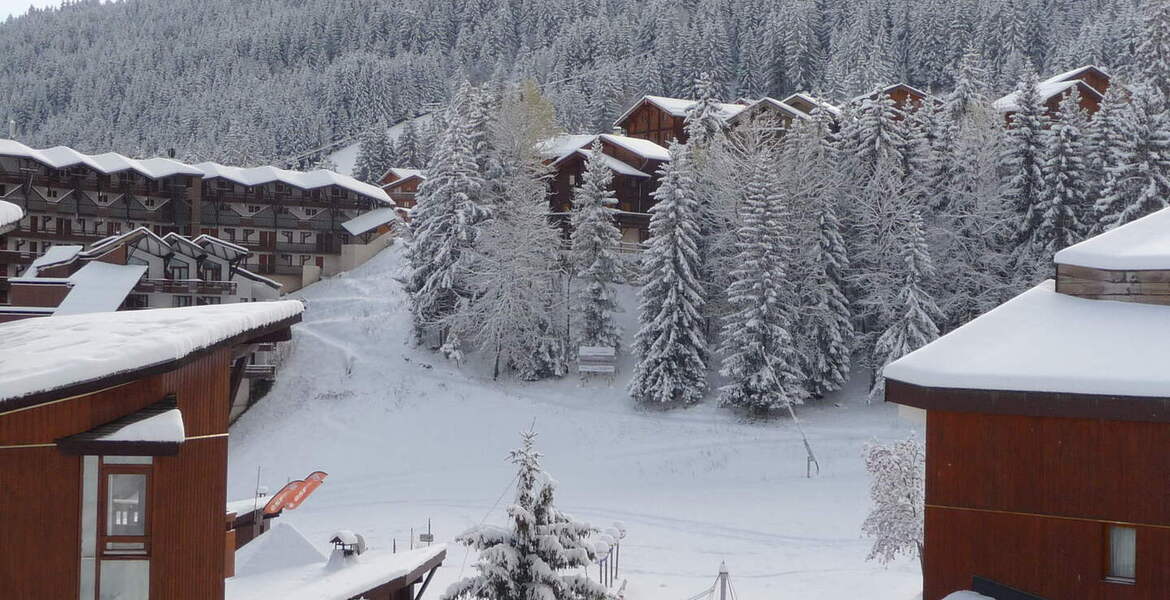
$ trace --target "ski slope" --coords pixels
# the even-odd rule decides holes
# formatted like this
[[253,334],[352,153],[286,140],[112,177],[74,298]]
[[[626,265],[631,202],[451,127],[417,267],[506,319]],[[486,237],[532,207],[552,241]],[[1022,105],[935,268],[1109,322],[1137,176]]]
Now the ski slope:
[[[868,506],[868,482],[859,453],[866,440],[903,438],[911,426],[897,419],[893,405],[864,403],[864,381],[840,396],[799,411],[822,469],[819,477],[805,478],[805,454],[799,434],[790,421],[746,422],[710,404],[669,412],[637,410],[623,392],[625,379],[580,382],[575,376],[549,382],[492,381],[486,364],[455,365],[410,345],[406,297],[395,277],[403,274],[401,246],[395,245],[352,272],[311,285],[297,294],[309,303],[302,323],[294,328],[295,345],[272,392],[246,414],[231,429],[229,499],[250,498],[258,477],[271,490],[320,468],[329,478],[301,508],[281,515],[324,549],[333,531],[345,528],[364,533],[372,546],[407,546],[412,527],[416,535],[431,522],[436,542],[449,542],[466,528],[483,521],[503,523],[514,471],[505,454],[519,444],[518,432],[535,424],[546,469],[558,480],[558,503],[568,512],[603,529],[621,521],[628,532],[621,549],[621,579],[627,579],[626,598],[633,600],[685,600],[710,587],[725,560],[737,600],[911,600],[922,590],[917,560],[905,560],[886,567],[864,560],[871,542],[858,534]],[[426,594],[433,600],[475,562],[462,546],[450,544],[448,558]],[[621,315],[628,334],[632,331],[634,314]],[[632,306],[632,290],[624,290],[626,304]]]
[[[336,173],[352,176],[360,148],[360,142],[354,142],[335,151],[328,156],[329,160],[333,162],[336,167]],[[390,140],[395,141],[401,136],[408,123],[413,121],[416,128],[421,128],[429,124],[432,118],[432,113],[426,113],[412,119],[402,121],[388,128],[388,136]]]

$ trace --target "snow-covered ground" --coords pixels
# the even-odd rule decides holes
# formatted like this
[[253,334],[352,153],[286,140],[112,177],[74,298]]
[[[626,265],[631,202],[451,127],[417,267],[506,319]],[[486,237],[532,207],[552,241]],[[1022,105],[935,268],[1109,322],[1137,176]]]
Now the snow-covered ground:
[[[916,560],[904,560],[886,568],[864,560],[871,542],[858,534],[869,503],[860,451],[867,439],[899,439],[911,430],[888,404],[865,405],[862,381],[836,399],[803,408],[801,416],[821,466],[821,476],[805,479],[805,454],[798,431],[789,420],[746,422],[710,404],[668,412],[638,410],[623,392],[625,376],[582,383],[575,377],[533,384],[490,380],[490,370],[472,364],[460,368],[410,344],[405,294],[394,277],[402,274],[402,252],[396,245],[354,271],[310,286],[298,293],[309,302],[303,323],[295,328],[295,347],[271,393],[238,421],[231,431],[229,493],[231,500],[251,496],[260,466],[262,482],[271,490],[320,468],[330,477],[301,508],[282,515],[323,548],[333,531],[344,528],[364,533],[372,546],[407,545],[411,527],[417,535],[431,521],[437,542],[450,541],[465,529],[484,520],[502,523],[514,472],[505,455],[519,444],[518,432],[535,424],[546,469],[559,481],[558,502],[570,514],[604,528],[620,520],[628,532],[621,551],[621,579],[627,579],[629,600],[685,600],[712,585],[721,562],[726,561],[737,598],[744,600],[911,600],[922,589]],[[448,558],[427,593],[433,599],[475,561],[460,545],[450,544]],[[622,315],[630,331],[634,314]]]
[[[336,172],[346,175],[352,175],[360,148],[360,143],[355,142],[339,149],[329,155],[329,159],[336,165]],[[389,139],[396,141],[405,129],[408,121],[404,121],[391,126],[388,130]],[[429,124],[432,118],[430,112],[411,119],[415,124],[416,128],[421,128]]]

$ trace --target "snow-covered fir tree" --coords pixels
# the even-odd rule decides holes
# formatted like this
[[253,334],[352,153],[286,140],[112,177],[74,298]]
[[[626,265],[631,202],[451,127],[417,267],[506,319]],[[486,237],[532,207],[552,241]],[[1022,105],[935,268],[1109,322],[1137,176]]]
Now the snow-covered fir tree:
[[915,212],[905,226],[905,231],[902,236],[903,248],[901,253],[904,267],[902,286],[896,297],[892,312],[892,320],[877,339],[874,349],[875,382],[870,391],[870,399],[878,397],[884,390],[884,377],[879,373],[886,365],[933,341],[940,335],[937,324],[941,317],[940,312],[925,285],[934,270],[927,246],[921,216]]
[[657,202],[651,209],[649,248],[644,252],[639,296],[639,330],[636,335],[634,351],[636,362],[629,388],[630,395],[641,402],[655,404],[692,404],[702,399],[706,390],[708,347],[703,316],[705,296],[699,276],[703,271],[703,262],[698,250],[701,214],[695,176],[689,146],[671,143],[671,161],[662,166],[660,187],[653,194]]
[[817,240],[810,266],[810,274],[804,284],[801,305],[801,331],[806,340],[803,359],[803,373],[809,393],[816,398],[843,388],[850,372],[854,332],[849,301],[845,294],[847,273],[849,268],[846,246],[841,234],[841,225],[832,198],[822,198],[816,221]]
[[570,261],[577,277],[573,291],[574,339],[577,346],[595,346],[619,348],[621,336],[612,316],[618,309],[614,284],[622,279],[619,252],[621,234],[614,221],[615,206],[617,202],[612,186],[613,176],[599,140],[595,140],[586,163],[581,185],[574,190]]
[[696,93],[696,101],[687,109],[685,123],[685,131],[688,137],[688,143],[694,147],[703,146],[723,129],[723,122],[720,116],[721,112],[719,100],[716,91],[716,85],[713,81],[710,73],[702,72],[696,79],[694,86]]
[[560,511],[555,504],[555,483],[541,467],[541,455],[535,448],[535,432],[522,432],[522,446],[510,453],[509,459],[517,468],[515,500],[507,509],[509,520],[508,526],[480,525],[462,533],[456,540],[478,552],[474,574],[452,584],[441,596],[442,600],[608,600],[611,596],[604,586],[575,571],[592,566],[598,555],[592,538],[598,533],[596,529]]
[[728,298],[733,310],[723,324],[720,352],[723,357],[720,373],[729,380],[719,391],[720,404],[762,413],[802,403],[806,394],[800,362],[792,334],[793,322],[791,307],[796,306],[796,296],[786,272],[786,263],[792,259],[789,236],[784,228],[788,226],[788,216],[783,208],[785,199],[777,183],[774,162],[767,148],[757,148],[750,156],[743,189],[742,222],[737,231],[737,265],[732,274]]
[[427,160],[420,137],[419,129],[415,119],[410,119],[404,125],[401,133],[394,142],[392,154],[393,158],[393,167],[422,169],[426,164]]
[[377,183],[379,178],[392,166],[393,147],[387,133],[387,128],[384,124],[380,123],[364,131],[359,139],[359,148],[352,175],[359,180],[371,183]]
[[870,495],[873,505],[862,526],[862,532],[875,540],[867,559],[886,564],[901,555],[917,555],[921,561],[924,536],[925,481],[925,445],[920,441],[911,437],[891,444],[870,443],[863,449],[863,457],[867,471],[871,476]]
[[427,166],[428,178],[419,188],[411,222],[413,238],[409,245],[408,258],[411,269],[406,287],[411,299],[411,307],[415,334],[420,340],[433,327],[439,325],[454,313],[460,304],[476,295],[467,278],[473,250],[480,236],[481,224],[490,215],[481,202],[484,185],[471,152],[469,131],[464,113],[470,90],[466,88],[450,109],[446,120],[448,124],[432,160]]
[[1083,217],[1087,209],[1086,171],[1083,126],[1086,120],[1081,117],[1080,95],[1072,92],[1061,102],[1058,116],[1047,131],[1044,158],[1041,168],[1043,180],[1042,198],[1036,209],[1039,218],[1032,236],[1028,243],[1032,245],[1031,255],[1040,259],[1034,270],[1044,276],[1049,276],[1051,258],[1056,252],[1079,241],[1085,232]]
[[1032,267],[1039,263],[1040,257],[1031,254],[1035,249],[1031,242],[1039,225],[1041,214],[1039,207],[1044,197],[1043,163],[1045,154],[1045,133],[1049,120],[1041,103],[1037,88],[1038,78],[1034,72],[1029,72],[1016,90],[1015,111],[1011,118],[1001,160],[1002,183],[1001,196],[1014,213],[1015,224],[1012,229],[1010,241],[1019,278],[1026,283],[1033,279]]
[[1112,102],[1108,98],[1119,92],[1113,91],[1106,95],[1107,113],[1099,120],[1100,126],[1111,128],[1115,133],[1104,163],[1105,182],[1094,208],[1097,230],[1111,229],[1146,215],[1170,204],[1170,111],[1165,98],[1158,97],[1154,87],[1140,84],[1130,96],[1128,103]]

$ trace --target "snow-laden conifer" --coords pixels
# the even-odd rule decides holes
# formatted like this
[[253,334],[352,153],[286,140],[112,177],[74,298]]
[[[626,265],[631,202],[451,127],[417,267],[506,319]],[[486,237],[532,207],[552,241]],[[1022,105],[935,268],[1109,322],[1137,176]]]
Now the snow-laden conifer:
[[370,183],[377,183],[378,179],[391,167],[390,160],[393,151],[391,143],[387,135],[386,125],[380,122],[374,126],[367,129],[359,137],[359,148],[352,175],[359,180]]
[[541,455],[535,448],[536,433],[522,432],[522,446],[510,453],[509,460],[517,466],[515,501],[507,509],[509,522],[507,526],[481,525],[460,534],[457,541],[477,551],[476,573],[452,584],[442,596],[440,600],[605,600],[611,597],[604,586],[580,574],[580,570],[591,566],[598,556],[593,539],[598,531],[586,523],[578,521],[556,508],[554,495],[556,484],[540,466]]
[[1032,274],[1026,271],[1036,263],[1037,258],[1030,254],[1033,249],[1030,242],[1033,238],[1041,217],[1039,206],[1044,197],[1043,163],[1045,154],[1045,132],[1049,120],[1041,103],[1037,88],[1038,78],[1034,72],[1028,72],[1016,91],[1017,109],[1011,117],[1001,161],[1002,183],[1001,196],[1014,213],[1010,242],[1018,269],[1024,271],[1019,274],[1022,279],[1031,281]]
[[662,167],[660,187],[653,194],[657,202],[651,209],[649,249],[644,253],[639,296],[639,329],[635,341],[636,364],[629,387],[630,395],[641,402],[663,404],[691,404],[701,400],[706,390],[708,349],[703,316],[705,297],[699,275],[703,270],[702,258],[698,251],[701,211],[689,146],[671,143],[671,161]]
[[581,185],[574,190],[570,260],[576,276],[573,294],[573,314],[575,318],[574,338],[577,346],[600,346],[618,348],[620,344],[620,333],[612,316],[618,309],[614,284],[621,280],[621,266],[618,252],[621,234],[614,221],[616,197],[612,189],[613,176],[600,142],[595,140],[586,163]]
[[1087,191],[1085,155],[1082,125],[1085,121],[1079,106],[1080,95],[1072,92],[1060,103],[1059,114],[1046,133],[1045,153],[1042,166],[1043,188],[1041,200],[1037,207],[1039,217],[1030,243],[1033,247],[1032,255],[1039,258],[1041,263],[1036,266],[1038,273],[1048,274],[1051,257],[1058,251],[1079,241],[1085,232],[1082,216],[1086,211]]
[[732,273],[728,299],[733,311],[723,323],[720,352],[723,357],[720,373],[729,380],[718,392],[721,404],[763,413],[802,403],[805,396],[799,358],[792,334],[793,322],[791,311],[796,304],[796,298],[786,271],[786,263],[792,259],[792,251],[784,228],[789,226],[783,205],[785,199],[778,186],[771,154],[764,148],[756,148],[748,159],[741,210],[742,222],[738,228],[736,266]]
[[822,198],[816,220],[817,241],[809,267],[810,273],[804,285],[801,315],[802,323],[801,330],[806,339],[803,360],[803,373],[809,393],[817,398],[842,388],[847,381],[850,371],[854,332],[849,301],[846,295],[846,277],[849,267],[848,256],[833,198]]
[[884,390],[884,379],[880,372],[886,365],[935,340],[939,333],[937,324],[942,315],[926,287],[927,280],[935,272],[927,246],[921,216],[915,212],[906,224],[902,239],[903,246],[901,254],[903,263],[902,286],[897,294],[891,313],[891,320],[876,341],[872,363],[875,368],[875,380],[870,392],[870,399],[878,397]]
[[1112,91],[1107,95],[1106,103],[1110,104],[1106,118],[1115,132],[1114,145],[1110,148],[1105,161],[1105,183],[1094,209],[1100,230],[1112,229],[1153,212],[1170,204],[1170,114],[1165,99],[1156,97],[1151,86],[1138,86],[1130,96],[1128,104],[1113,103],[1108,98],[1118,92]]

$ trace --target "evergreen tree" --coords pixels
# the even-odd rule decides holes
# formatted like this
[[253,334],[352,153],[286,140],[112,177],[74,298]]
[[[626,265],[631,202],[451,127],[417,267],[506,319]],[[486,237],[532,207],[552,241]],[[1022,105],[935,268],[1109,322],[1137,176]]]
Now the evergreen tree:
[[403,127],[402,132],[395,141],[393,154],[395,158],[395,164],[389,165],[393,167],[422,169],[426,164],[426,158],[424,154],[417,125],[415,119],[409,119]]
[[619,311],[613,284],[620,280],[620,266],[618,252],[621,234],[614,221],[614,206],[617,202],[612,186],[613,177],[599,140],[594,140],[582,179],[582,183],[573,193],[573,230],[571,236],[571,262],[580,281],[574,294],[573,313],[576,318],[576,345],[581,346],[598,346],[618,348],[620,344],[620,333],[613,320],[613,313]]
[[934,268],[928,251],[921,217],[916,212],[907,224],[903,239],[902,257],[904,268],[902,287],[897,296],[894,308],[894,318],[878,338],[874,350],[875,354],[873,362],[877,376],[870,392],[870,399],[878,397],[884,390],[884,377],[880,375],[880,370],[890,363],[931,342],[938,337],[939,331],[936,323],[941,319],[941,314],[934,300],[924,286],[933,272]]
[[723,324],[721,353],[724,357],[720,373],[730,381],[720,389],[720,404],[747,409],[759,413],[803,403],[805,393],[799,362],[791,334],[793,323],[790,307],[795,306],[795,296],[785,268],[792,255],[783,227],[788,223],[782,207],[784,200],[777,186],[772,158],[766,150],[758,149],[751,155],[743,193],[742,209],[743,221],[737,232],[737,267],[732,273],[728,299],[734,311]]
[[509,526],[481,525],[462,533],[456,540],[477,552],[476,573],[451,585],[442,596],[442,600],[604,600],[611,598],[605,587],[583,575],[568,574],[571,570],[588,568],[598,557],[591,539],[598,531],[586,523],[577,521],[557,508],[554,501],[555,483],[540,466],[541,455],[535,449],[536,434],[530,431],[522,433],[522,446],[509,454],[510,461],[517,466],[516,498],[508,508]]
[[384,123],[379,123],[373,127],[365,130],[359,138],[359,148],[352,175],[355,178],[368,183],[378,183],[379,178],[392,166],[388,161],[392,152]]
[[1046,132],[1047,140],[1042,168],[1043,186],[1043,197],[1037,208],[1039,220],[1030,243],[1033,247],[1031,254],[1041,259],[1041,264],[1036,265],[1037,272],[1048,272],[1052,254],[1079,241],[1084,233],[1082,216],[1086,208],[1085,162],[1081,110],[1079,106],[1080,95],[1074,93],[1069,95],[1061,102],[1059,116]]
[[660,185],[653,195],[657,202],[651,209],[650,245],[643,259],[642,287],[639,293],[639,329],[635,341],[636,364],[629,387],[631,397],[646,403],[692,404],[702,399],[707,386],[707,347],[703,317],[705,297],[699,276],[703,269],[703,261],[698,251],[701,213],[690,149],[673,142],[670,149],[672,160],[662,167]]
[[697,101],[687,109],[684,130],[687,136],[687,142],[694,148],[706,145],[710,140],[722,130],[723,122],[720,116],[721,109],[719,101],[716,95],[716,87],[708,73],[700,73],[694,84],[697,97]]
[[803,334],[807,336],[803,370],[809,393],[816,398],[843,388],[850,373],[853,336],[852,314],[846,294],[846,274],[849,268],[846,246],[841,234],[841,225],[837,216],[833,198],[822,198],[817,221],[817,241],[811,264],[811,273],[804,286],[804,298],[802,302]]
[[1043,162],[1045,154],[1045,131],[1048,121],[1037,90],[1038,80],[1034,72],[1029,72],[1016,90],[1015,111],[1011,118],[1001,162],[1001,169],[1004,178],[1001,196],[1014,213],[1015,224],[1010,235],[1010,242],[1019,277],[1028,282],[1034,278],[1030,268],[1037,263],[1038,258],[1029,253],[1034,249],[1029,242],[1034,238],[1042,215],[1039,206],[1044,197]]
[[1115,132],[1115,142],[1108,151],[1105,166],[1105,183],[1094,209],[1099,230],[1112,229],[1165,207],[1170,203],[1170,112],[1165,108],[1164,99],[1156,97],[1152,88],[1140,85],[1131,96],[1128,106],[1111,106],[1106,118]]

